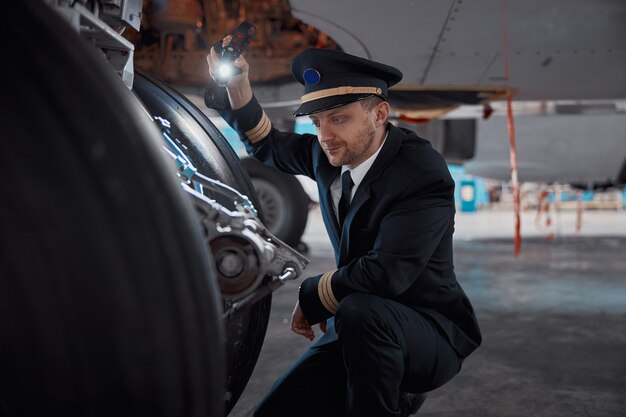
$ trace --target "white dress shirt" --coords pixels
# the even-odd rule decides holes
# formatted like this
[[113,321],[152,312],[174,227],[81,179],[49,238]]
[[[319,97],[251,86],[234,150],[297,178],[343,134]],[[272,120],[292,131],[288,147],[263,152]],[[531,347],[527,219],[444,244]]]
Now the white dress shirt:
[[389,132],[387,132],[380,146],[373,155],[353,169],[349,169],[346,165],[342,166],[340,175],[335,178],[330,187],[331,196],[333,201],[333,209],[336,217],[338,220],[338,205],[341,198],[342,191],[341,176],[345,171],[349,171],[354,185],[353,185],[350,197],[350,203],[359,186],[376,159],[383,146]]

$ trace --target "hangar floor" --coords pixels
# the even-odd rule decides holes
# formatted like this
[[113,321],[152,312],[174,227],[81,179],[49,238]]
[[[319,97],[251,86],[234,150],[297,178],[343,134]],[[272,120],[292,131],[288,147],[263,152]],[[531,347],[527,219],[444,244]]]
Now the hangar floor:
[[[462,372],[445,386],[431,393],[417,415],[427,417],[493,417],[564,416],[625,417],[626,410],[626,212],[610,211],[585,211],[582,231],[575,233],[575,213],[562,212],[551,227],[558,237],[551,241],[545,238],[546,230],[536,228],[534,212],[524,214],[522,222],[524,235],[522,254],[517,258],[513,257],[512,216],[510,212],[482,211],[474,214],[457,214],[455,240],[455,261],[458,278],[472,301],[477,313],[484,337],[483,345],[465,361]],[[243,417],[251,415],[251,410],[272,384],[306,349],[310,342],[289,331],[289,322],[299,283],[290,283],[275,294],[267,337],[256,368],[246,389],[230,416]],[[317,209],[313,210],[303,240],[310,246],[308,275],[322,273],[334,268],[334,259]]]

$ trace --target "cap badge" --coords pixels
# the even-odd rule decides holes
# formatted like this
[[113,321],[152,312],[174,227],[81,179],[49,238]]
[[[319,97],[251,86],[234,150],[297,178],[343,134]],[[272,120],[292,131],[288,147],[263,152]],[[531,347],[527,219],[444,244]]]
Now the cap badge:
[[307,68],[303,73],[303,78],[305,82],[305,84],[310,85],[315,85],[319,83],[321,79],[321,77],[320,73],[316,70],[312,68]]

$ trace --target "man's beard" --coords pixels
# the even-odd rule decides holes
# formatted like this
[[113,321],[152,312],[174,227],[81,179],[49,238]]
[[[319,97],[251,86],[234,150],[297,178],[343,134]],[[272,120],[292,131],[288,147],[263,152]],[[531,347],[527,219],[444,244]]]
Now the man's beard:
[[363,156],[370,148],[375,139],[376,132],[375,127],[371,124],[366,124],[358,134],[358,141],[349,148],[346,148],[345,154],[344,154],[340,165],[352,165],[357,162],[361,163],[368,158],[363,159]]

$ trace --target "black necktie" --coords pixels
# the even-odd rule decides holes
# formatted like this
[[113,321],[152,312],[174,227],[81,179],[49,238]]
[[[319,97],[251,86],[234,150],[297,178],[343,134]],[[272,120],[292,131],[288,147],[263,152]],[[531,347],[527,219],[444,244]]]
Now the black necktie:
[[350,205],[350,201],[351,191],[354,184],[351,177],[349,169],[342,174],[342,194],[339,203],[338,207],[339,219],[339,224],[341,228],[342,226]]

